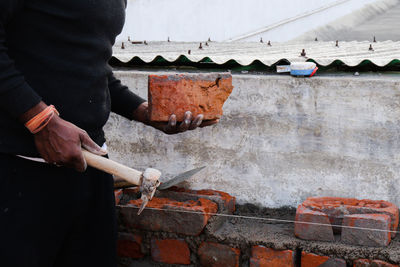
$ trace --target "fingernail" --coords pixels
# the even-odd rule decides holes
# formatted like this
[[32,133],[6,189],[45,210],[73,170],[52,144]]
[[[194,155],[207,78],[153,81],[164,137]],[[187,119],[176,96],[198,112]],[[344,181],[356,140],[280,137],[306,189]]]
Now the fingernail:
[[200,126],[202,123],[204,116],[203,114],[199,114],[197,117],[198,121],[197,120],[196,126]]
[[175,126],[176,124],[176,116],[177,115],[173,114],[170,116],[170,122],[171,126]]
[[108,151],[102,148],[100,148],[100,152],[106,154],[108,154]]

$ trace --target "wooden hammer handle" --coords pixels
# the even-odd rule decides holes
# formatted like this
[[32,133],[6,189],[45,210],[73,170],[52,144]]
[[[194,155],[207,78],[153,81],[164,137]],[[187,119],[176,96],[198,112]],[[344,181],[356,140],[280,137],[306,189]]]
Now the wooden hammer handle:
[[116,162],[101,156],[92,153],[88,151],[83,149],[82,151],[85,159],[88,165],[92,167],[113,175],[119,177],[132,184],[136,185],[140,185],[140,179],[142,175],[142,172],[136,170],[128,167]]

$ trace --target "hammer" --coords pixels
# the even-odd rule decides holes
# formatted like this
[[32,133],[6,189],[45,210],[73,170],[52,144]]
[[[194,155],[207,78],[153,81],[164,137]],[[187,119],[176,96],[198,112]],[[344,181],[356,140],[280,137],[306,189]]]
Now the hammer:
[[82,149],[84,157],[88,165],[92,167],[123,179],[130,184],[140,186],[140,188],[142,203],[138,213],[139,216],[147,204],[153,197],[157,188],[161,189],[166,189],[191,177],[205,167],[197,168],[180,174],[162,184],[159,180],[161,173],[158,169],[148,168],[143,172],[128,167],[119,163],[98,155],[92,153],[86,150]]

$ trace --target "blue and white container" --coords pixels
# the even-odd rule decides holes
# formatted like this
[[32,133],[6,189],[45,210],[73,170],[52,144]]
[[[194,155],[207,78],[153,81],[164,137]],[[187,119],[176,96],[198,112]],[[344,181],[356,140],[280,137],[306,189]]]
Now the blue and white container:
[[318,68],[315,63],[311,62],[294,62],[289,65],[283,65],[277,66],[277,73],[281,73],[288,72],[293,76],[302,77],[311,77],[315,74],[318,69]]
[[293,76],[302,76],[311,77],[315,74],[318,69],[318,68],[315,63],[311,62],[292,62],[290,66],[290,74]]

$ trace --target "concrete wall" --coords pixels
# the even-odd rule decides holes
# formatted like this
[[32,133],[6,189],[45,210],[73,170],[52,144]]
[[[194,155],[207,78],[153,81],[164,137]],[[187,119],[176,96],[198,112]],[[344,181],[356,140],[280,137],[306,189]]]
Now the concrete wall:
[[[309,196],[331,196],[390,200],[400,206],[400,166],[399,162],[400,140],[400,76],[354,76],[316,77],[309,79],[280,76],[234,75],[234,90],[224,107],[225,114],[218,125],[176,135],[166,135],[149,127],[123,119],[113,115],[106,127],[108,142],[112,158],[134,167],[141,169],[152,166],[160,169],[168,176],[196,167],[207,165],[206,169],[187,184],[194,189],[208,188],[225,191],[237,197],[239,203],[250,202],[272,207],[295,206]],[[122,80],[143,97],[147,96],[147,72],[115,72]]]
[[167,40],[168,35],[173,41],[204,41],[210,37],[214,40],[219,41],[226,40],[259,30],[277,23],[306,13],[334,3],[340,3],[339,5],[284,25],[264,33],[245,38],[246,41],[258,41],[260,36],[273,41],[286,41],[294,38],[314,28],[325,24],[377,0],[311,0],[307,1],[291,0],[282,1],[278,0],[231,0],[227,1],[223,0],[128,0],[127,15],[125,27],[119,39],[124,40],[129,36],[136,40]]

